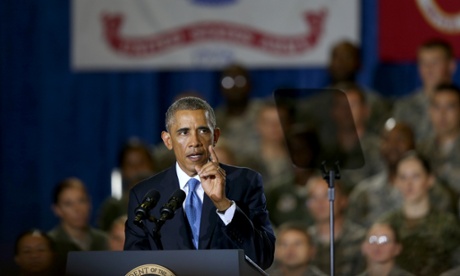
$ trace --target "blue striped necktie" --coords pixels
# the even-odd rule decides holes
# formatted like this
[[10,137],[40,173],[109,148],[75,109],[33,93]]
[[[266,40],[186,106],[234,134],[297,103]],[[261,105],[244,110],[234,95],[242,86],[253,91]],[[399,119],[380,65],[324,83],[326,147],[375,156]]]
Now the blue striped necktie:
[[187,182],[188,186],[188,193],[187,198],[185,204],[185,209],[187,216],[193,235],[193,242],[197,250],[198,248],[199,234],[201,217],[202,203],[196,191],[196,187],[201,183],[193,177]]

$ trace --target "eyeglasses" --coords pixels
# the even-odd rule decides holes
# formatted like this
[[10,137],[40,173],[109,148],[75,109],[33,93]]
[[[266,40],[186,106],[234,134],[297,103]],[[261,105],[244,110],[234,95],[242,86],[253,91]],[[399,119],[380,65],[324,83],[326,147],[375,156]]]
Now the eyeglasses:
[[389,244],[387,243],[391,242],[391,238],[390,240],[386,235],[379,236],[373,235],[369,237],[368,242],[370,244],[378,244],[376,245]]
[[236,87],[240,88],[244,87],[247,83],[246,77],[242,76],[243,75],[239,75],[234,77],[228,76],[223,77],[221,81],[221,86],[226,89],[230,89],[236,86]]

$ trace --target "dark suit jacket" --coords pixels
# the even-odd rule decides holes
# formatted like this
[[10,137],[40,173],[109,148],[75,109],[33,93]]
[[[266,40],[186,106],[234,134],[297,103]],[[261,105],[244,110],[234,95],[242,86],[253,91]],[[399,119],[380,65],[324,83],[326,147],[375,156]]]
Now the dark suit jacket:
[[[243,249],[247,256],[265,270],[273,263],[275,237],[269,220],[261,175],[253,170],[220,164],[226,172],[226,194],[228,198],[236,203],[236,210],[232,221],[226,226],[216,213],[216,208],[208,196],[204,194],[200,232],[199,249]],[[135,209],[142,201],[146,193],[152,189],[159,191],[161,195],[159,202],[151,212],[152,215],[158,218],[162,207],[176,190],[180,189],[175,164],[172,167],[136,185],[130,192],[128,215],[126,230],[125,250],[158,250],[151,234],[154,224],[148,220],[145,224],[148,232],[133,224]],[[165,250],[194,249],[191,237],[191,231],[184,210],[180,208],[172,219],[166,222],[160,230],[162,244]]]

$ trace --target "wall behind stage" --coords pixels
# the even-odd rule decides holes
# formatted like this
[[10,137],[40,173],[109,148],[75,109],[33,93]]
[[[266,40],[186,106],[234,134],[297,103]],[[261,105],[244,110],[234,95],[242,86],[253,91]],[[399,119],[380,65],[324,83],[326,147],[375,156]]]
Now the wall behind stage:
[[[0,2],[0,114],[1,126],[0,145],[1,149],[0,180],[0,262],[4,263],[11,259],[13,250],[13,241],[18,234],[33,227],[48,230],[58,222],[50,210],[52,189],[59,180],[69,176],[79,176],[87,185],[92,197],[94,215],[100,204],[110,194],[110,172],[116,164],[117,154],[120,147],[128,138],[136,136],[152,144],[158,143],[163,125],[163,114],[173,98],[182,91],[191,89],[199,91],[212,105],[217,106],[221,101],[218,87],[219,75],[217,71],[149,71],[122,73],[118,72],[96,72],[74,73],[70,71],[70,1],[27,1],[8,0]],[[361,17],[362,23],[361,38],[363,50],[363,69],[359,77],[360,83],[376,89],[387,97],[400,96],[412,90],[419,84],[414,64],[379,64],[377,36],[377,0],[362,1]],[[315,88],[322,87],[328,82],[324,68],[287,68],[283,70],[257,69],[250,72],[253,79],[254,97],[270,97],[274,89],[281,87]]]

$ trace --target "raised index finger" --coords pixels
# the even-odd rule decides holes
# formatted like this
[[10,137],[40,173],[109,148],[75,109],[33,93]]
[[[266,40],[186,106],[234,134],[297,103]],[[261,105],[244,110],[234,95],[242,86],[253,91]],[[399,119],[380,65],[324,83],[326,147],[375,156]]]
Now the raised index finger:
[[214,163],[219,163],[217,156],[217,154],[215,153],[213,145],[209,145],[209,151],[211,155],[210,157],[211,159],[210,161]]

